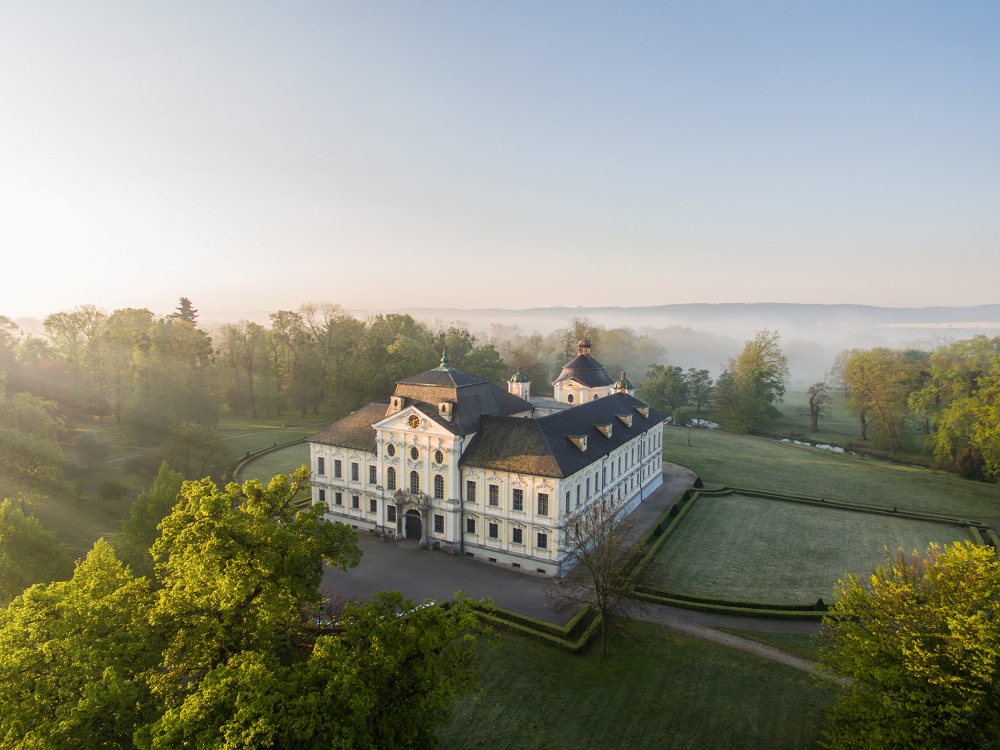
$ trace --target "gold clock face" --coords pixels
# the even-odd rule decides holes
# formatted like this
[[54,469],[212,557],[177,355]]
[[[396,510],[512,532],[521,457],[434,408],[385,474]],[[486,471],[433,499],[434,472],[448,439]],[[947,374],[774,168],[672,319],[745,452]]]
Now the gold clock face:
[[415,429],[419,427],[420,423],[420,418],[416,415],[411,415],[408,420],[408,424],[411,429]]

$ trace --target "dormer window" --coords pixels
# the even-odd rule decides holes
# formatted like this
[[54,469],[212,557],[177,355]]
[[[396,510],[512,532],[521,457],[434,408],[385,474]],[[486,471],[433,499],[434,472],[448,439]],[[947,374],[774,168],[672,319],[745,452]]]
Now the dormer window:
[[587,449],[587,436],[568,436],[568,438],[581,452],[585,452]]
[[450,422],[452,418],[453,404],[449,402],[442,402],[438,404],[439,412],[439,416],[446,420]]
[[640,407],[636,406],[638,407],[634,407],[636,411],[640,414],[645,418],[649,418],[649,411],[650,411],[648,406]]
[[595,426],[605,437],[610,438],[612,437],[612,429],[613,425],[610,423],[606,424],[600,424]]
[[618,419],[628,427],[631,428],[632,424],[633,416],[630,414],[617,414]]

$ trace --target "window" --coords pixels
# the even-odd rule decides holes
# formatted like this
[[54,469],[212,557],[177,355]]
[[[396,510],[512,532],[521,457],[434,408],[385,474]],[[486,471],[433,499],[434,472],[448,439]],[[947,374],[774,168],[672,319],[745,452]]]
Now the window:
[[513,528],[512,531],[512,542],[519,545],[523,543],[523,530],[520,528]]
[[392,504],[388,504],[386,507],[386,518],[387,522],[395,523],[396,519],[396,506]]
[[498,523],[492,522],[488,524],[488,532],[489,538],[494,539],[498,539],[499,535],[499,527]]
[[351,481],[355,482],[359,481],[359,464],[355,462],[351,462]]
[[567,401],[568,403],[572,403],[574,402],[574,398],[573,394],[569,394],[568,396],[567,394]]
[[568,515],[571,511],[571,492],[567,490],[565,500],[565,506],[566,512]]
[[318,502],[324,504],[325,504],[326,500],[326,493],[325,489],[318,489]]
[[443,464],[444,456],[442,451],[439,450],[435,452],[435,461],[438,465]]
[[444,478],[440,475],[434,475],[434,499],[444,499]]
[[549,504],[549,496],[545,493],[540,493],[537,498],[537,514],[543,516],[548,516]]
[[410,492],[414,494],[418,493],[420,490],[419,474],[415,471],[410,471]]
[[586,497],[589,499],[591,492],[591,481],[589,477],[586,480]]
[[341,492],[335,492],[334,499],[335,505],[339,506],[343,506],[343,497]]
[[396,490],[396,469],[390,466],[387,470],[387,490]]
[[373,498],[369,498],[369,512],[373,514],[377,513],[377,499]]
[[419,452],[417,448],[415,447],[411,447],[410,451],[411,459],[415,461],[419,458]]
[[325,457],[317,457],[317,475],[325,475]]
[[620,455],[618,458],[618,468],[619,474],[621,473],[622,469],[622,458]]
[[579,507],[581,502],[581,486],[577,484],[576,489],[576,507]]
[[466,518],[466,532],[470,534],[476,534],[476,518]]
[[334,478],[342,478],[342,461],[338,459],[334,459]]
[[489,505],[494,506],[499,506],[499,486],[490,484],[489,487]]
[[386,452],[389,457],[393,457],[395,454],[395,447],[394,445],[390,443],[387,447]]
[[377,467],[373,465],[368,467],[369,469],[368,483],[373,485],[377,484]]
[[592,400],[596,400],[600,397],[599,396],[598,394],[594,394]]
[[512,493],[512,510],[517,511],[524,511],[523,490],[519,489],[514,489]]
[[360,509],[360,497],[357,495],[352,495],[352,509]]
[[547,533],[539,532],[537,534],[537,542],[536,547],[540,549],[547,549]]
[[466,500],[469,502],[476,502],[476,481],[467,481],[466,486]]
[[602,487],[606,485],[607,483],[607,467],[603,467],[602,470]]
[[433,519],[434,525],[434,533],[439,534],[444,534],[445,530],[445,518],[443,515],[435,514]]

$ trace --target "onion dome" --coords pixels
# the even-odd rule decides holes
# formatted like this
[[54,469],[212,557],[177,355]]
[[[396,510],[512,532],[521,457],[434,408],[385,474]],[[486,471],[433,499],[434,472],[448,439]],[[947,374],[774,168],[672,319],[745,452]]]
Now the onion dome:
[[449,361],[446,353],[443,353],[440,363],[439,367],[435,368],[434,371],[448,371],[452,369],[449,365]]
[[530,380],[522,373],[520,368],[518,368],[517,371],[509,380],[510,383],[526,383]]
[[614,383],[613,388],[614,390],[625,391],[635,390],[633,384],[627,379],[624,371],[622,371],[620,379]]

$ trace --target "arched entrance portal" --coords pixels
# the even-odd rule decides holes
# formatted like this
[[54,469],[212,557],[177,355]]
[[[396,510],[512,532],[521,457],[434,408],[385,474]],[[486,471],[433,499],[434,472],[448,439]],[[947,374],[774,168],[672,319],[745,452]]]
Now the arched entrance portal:
[[419,511],[412,509],[407,511],[404,517],[404,538],[420,540],[422,531],[421,524],[421,517]]

